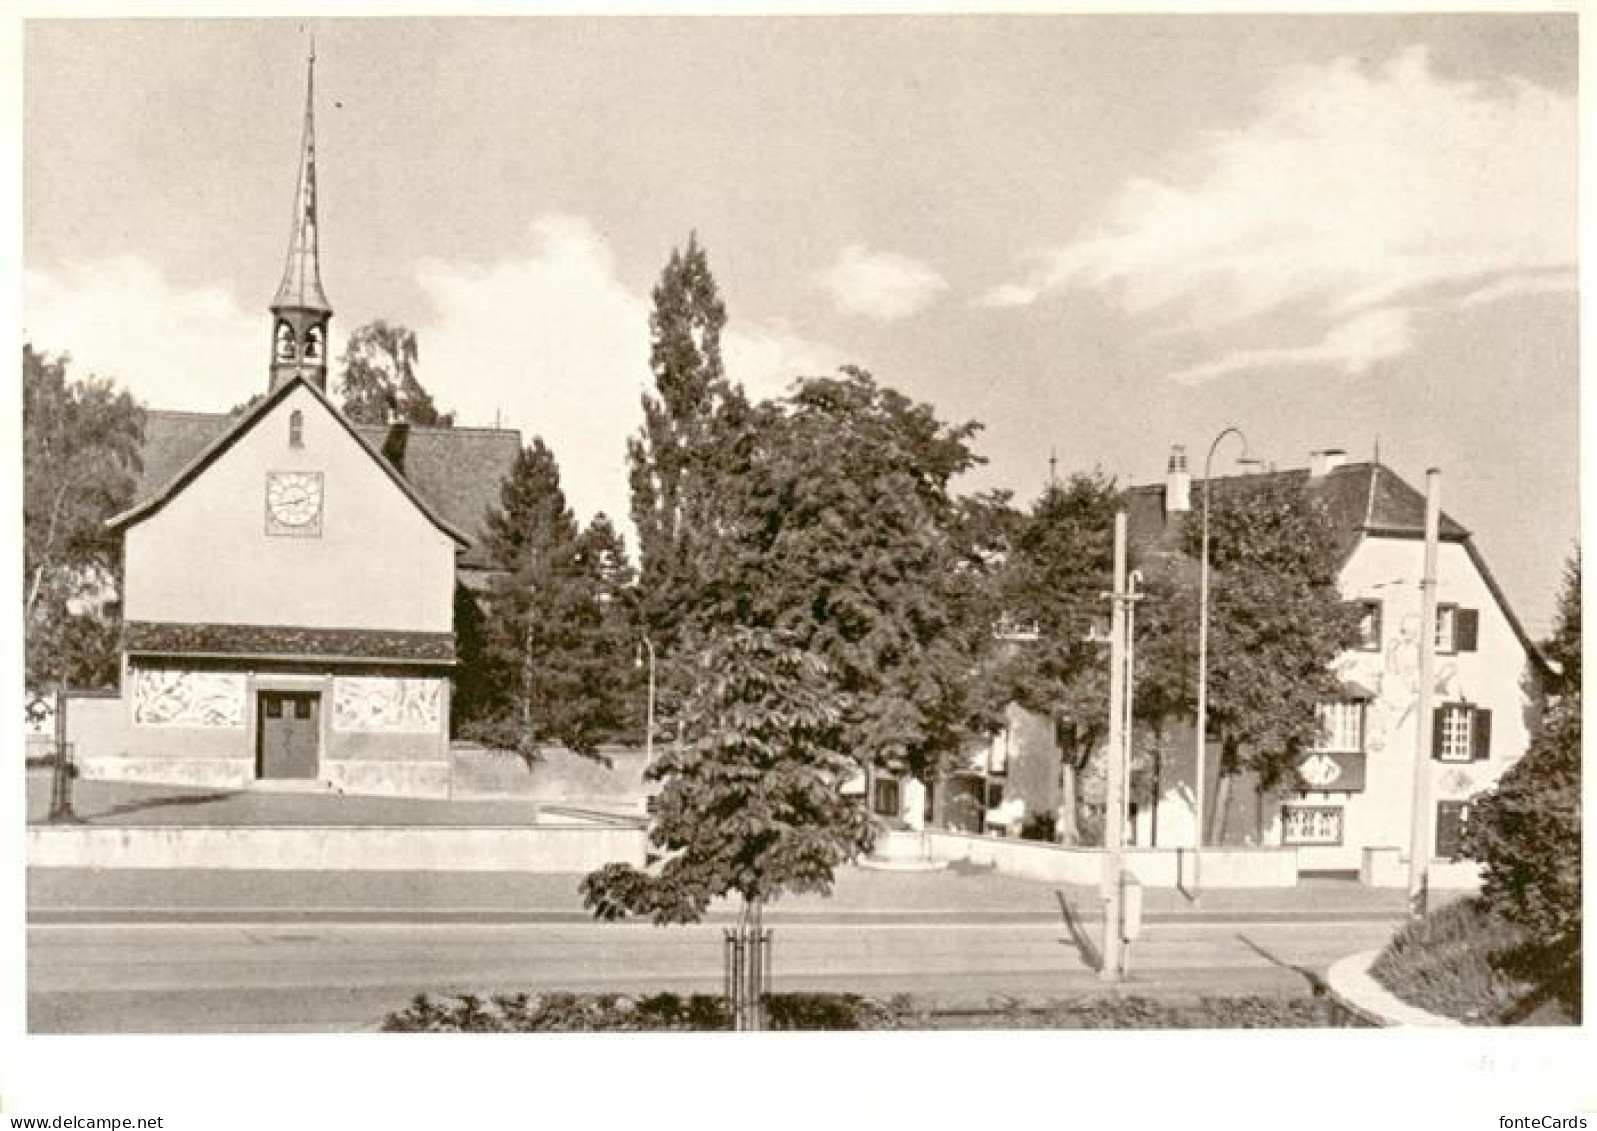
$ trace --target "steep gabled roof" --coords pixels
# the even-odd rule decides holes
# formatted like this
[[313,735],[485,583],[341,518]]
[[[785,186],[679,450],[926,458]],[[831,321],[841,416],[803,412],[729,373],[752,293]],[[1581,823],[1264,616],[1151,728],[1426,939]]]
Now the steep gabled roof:
[[[472,538],[441,516],[432,504],[422,497],[372,442],[360,432],[312,381],[301,375],[284,382],[268,395],[234,419],[222,416],[223,425],[205,445],[134,506],[107,521],[107,528],[116,529],[131,525],[158,511],[284,400],[292,389],[302,387],[310,392],[432,524],[463,548],[472,546]],[[177,443],[165,443],[157,458],[169,466],[180,443],[202,437],[210,430],[196,419],[197,414],[178,414],[183,418],[174,432]],[[144,479],[151,482],[151,467],[147,460]],[[147,418],[146,447],[149,442]]]
[[[1304,469],[1214,478],[1211,484],[1212,497],[1219,498],[1227,492],[1272,478],[1302,483],[1327,506],[1335,529],[1339,558],[1344,564],[1365,536],[1424,538],[1425,496],[1384,465],[1374,461],[1342,465],[1315,479]],[[1184,556],[1184,523],[1201,515],[1202,481],[1194,476],[1191,488],[1191,512],[1165,513],[1163,484],[1134,485],[1125,492],[1128,526],[1128,545],[1133,558],[1153,556]],[[1439,519],[1439,537],[1442,541],[1461,543],[1529,656],[1545,668],[1546,658],[1522,625],[1473,540],[1468,530],[1444,512]]]

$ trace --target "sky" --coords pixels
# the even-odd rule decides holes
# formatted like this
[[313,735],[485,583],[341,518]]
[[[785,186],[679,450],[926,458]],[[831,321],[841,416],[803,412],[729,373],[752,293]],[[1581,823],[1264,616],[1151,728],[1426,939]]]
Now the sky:
[[[1532,634],[1546,634],[1564,562],[1578,535],[1577,47],[1574,15],[1437,14],[1404,16],[987,16],[28,21],[23,38],[24,336],[36,347],[123,382],[151,408],[225,410],[267,387],[269,303],[286,255],[304,96],[307,31],[315,31],[321,257],[335,340],[379,316],[417,331],[423,384],[465,424],[502,423],[550,444],[578,515],[627,515],[624,449],[648,382],[650,292],[672,250],[697,231],[728,308],[727,370],[754,394],[777,395],[795,378],[855,363],[954,421],[980,420],[983,467],[960,485],[1035,499],[1055,455],[1061,473],[1098,467],[1127,484],[1159,480],[1172,444],[1185,444],[1195,472],[1221,429],[1241,427],[1251,454],[1282,468],[1304,466],[1316,447],[1381,459],[1416,486],[1440,467],[1444,508],[1471,530]],[[1241,445],[1226,443],[1214,466],[1229,473]]]

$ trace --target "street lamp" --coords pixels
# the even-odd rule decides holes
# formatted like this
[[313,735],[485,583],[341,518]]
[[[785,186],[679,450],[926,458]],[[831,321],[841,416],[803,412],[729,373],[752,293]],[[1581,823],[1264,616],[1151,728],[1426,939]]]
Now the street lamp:
[[1196,731],[1195,742],[1196,780],[1195,784],[1194,893],[1201,885],[1201,850],[1204,839],[1204,807],[1206,770],[1208,610],[1211,464],[1216,449],[1228,435],[1234,435],[1242,441],[1243,449],[1242,459],[1248,459],[1248,440],[1237,427],[1227,427],[1216,436],[1210,446],[1204,464],[1203,507],[1200,560],[1199,636],[1196,705]]
[[[655,664],[655,651],[652,642],[648,636],[641,636],[642,647],[647,656],[648,685],[645,744],[645,769],[652,764],[656,693]],[[642,666],[642,657],[638,656],[636,661],[638,666]]]

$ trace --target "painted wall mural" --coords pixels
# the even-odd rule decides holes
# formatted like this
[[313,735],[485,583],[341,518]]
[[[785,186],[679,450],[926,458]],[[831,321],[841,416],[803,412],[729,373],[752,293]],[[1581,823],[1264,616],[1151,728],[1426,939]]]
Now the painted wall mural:
[[438,679],[378,677],[339,677],[334,680],[334,730],[350,732],[381,732],[432,733],[440,730],[442,710],[442,681]]
[[[1365,747],[1371,753],[1382,753],[1394,734],[1411,720],[1419,701],[1419,614],[1409,614],[1402,618],[1395,635],[1383,653],[1357,652],[1345,654],[1334,666],[1340,679],[1364,686],[1375,693],[1366,713]],[[1439,700],[1465,700],[1469,698],[1461,680],[1457,663],[1439,655],[1433,675],[1435,696]]]
[[138,726],[243,728],[245,724],[246,681],[243,673],[201,672],[181,669],[134,667],[131,671],[133,723]]

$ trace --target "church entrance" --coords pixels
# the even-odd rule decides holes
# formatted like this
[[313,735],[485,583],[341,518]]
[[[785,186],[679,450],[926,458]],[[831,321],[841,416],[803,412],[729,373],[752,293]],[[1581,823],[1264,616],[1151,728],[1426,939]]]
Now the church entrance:
[[320,744],[319,723],[320,693],[261,690],[259,694],[257,764],[257,777],[263,779],[312,779],[317,776]]

